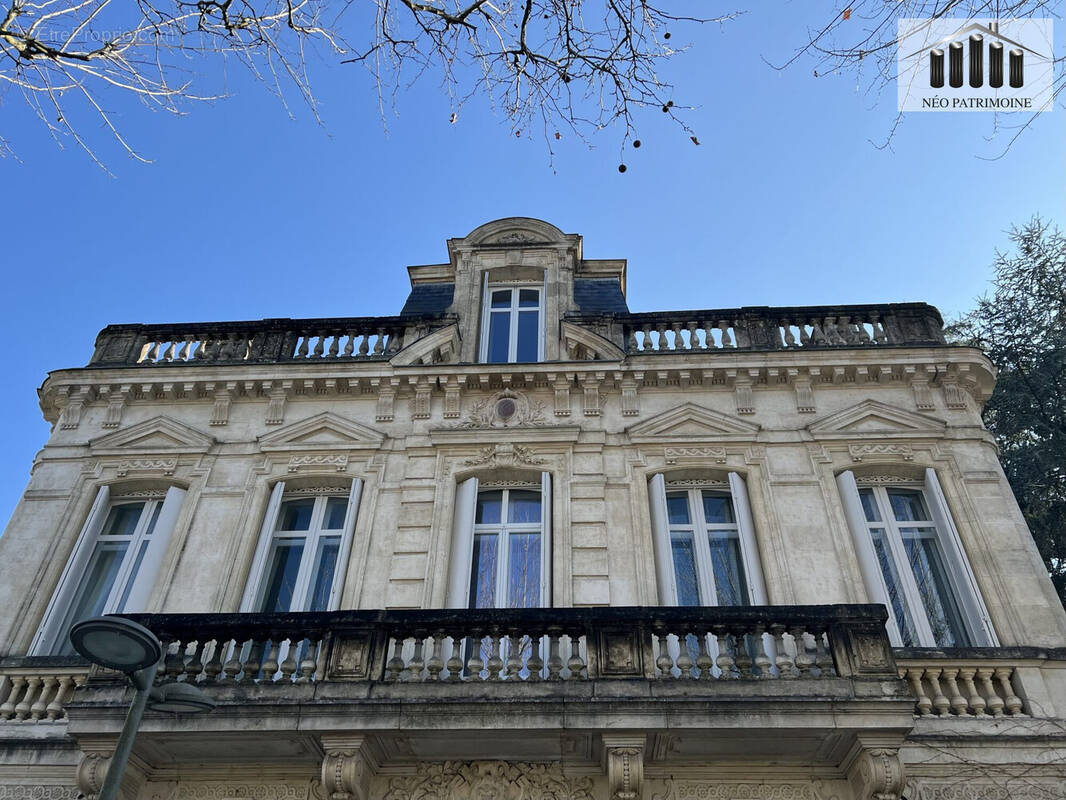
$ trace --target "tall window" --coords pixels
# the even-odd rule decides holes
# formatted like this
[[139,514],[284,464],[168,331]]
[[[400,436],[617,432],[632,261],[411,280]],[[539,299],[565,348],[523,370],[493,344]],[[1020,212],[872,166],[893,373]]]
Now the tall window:
[[302,489],[286,494],[284,482],[275,485],[264,523],[252,576],[244,604],[245,610],[273,613],[332,610],[337,607],[357,512],[362,482],[357,480],[351,487],[338,488],[322,487]]
[[649,487],[652,503],[652,520],[661,602],[665,605],[698,606],[764,604],[766,600],[745,483],[739,474],[729,473],[728,480],[666,481],[663,475],[653,476]]
[[476,477],[459,483],[457,490],[446,604],[450,608],[528,608],[549,606],[551,602],[551,474],[544,472],[539,480],[525,484],[521,481],[508,481],[506,485],[482,485]]
[[666,499],[670,539],[678,606],[713,605],[748,605],[749,597],[741,553],[738,527],[729,492],[694,489],[683,491],[667,491]]
[[541,606],[541,546],[542,532],[541,491],[528,489],[497,489],[478,492],[475,516],[473,558],[469,599],[469,608],[533,608]]
[[841,474],[838,479],[870,598],[886,605],[890,611],[889,633],[895,644],[904,646],[959,647],[993,644],[995,636],[934,472],[928,469],[925,482],[908,483],[901,479],[872,485],[849,472]]
[[70,655],[74,652],[68,637],[69,628],[77,622],[90,617],[106,614],[145,611],[169,537],[175,525],[185,491],[175,487],[157,492],[138,492],[136,497],[117,494],[113,496],[109,487],[101,487],[31,649],[34,654]]
[[488,363],[533,362],[541,360],[543,351],[543,327],[542,288],[532,286],[494,286],[486,283],[482,329],[481,360]]

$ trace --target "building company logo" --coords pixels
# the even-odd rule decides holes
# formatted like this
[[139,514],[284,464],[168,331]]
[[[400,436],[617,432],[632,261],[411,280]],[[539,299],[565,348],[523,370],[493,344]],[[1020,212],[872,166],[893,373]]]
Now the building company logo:
[[1053,32],[1051,19],[900,19],[898,25],[897,52],[898,107],[900,111],[1050,111],[1053,107]]

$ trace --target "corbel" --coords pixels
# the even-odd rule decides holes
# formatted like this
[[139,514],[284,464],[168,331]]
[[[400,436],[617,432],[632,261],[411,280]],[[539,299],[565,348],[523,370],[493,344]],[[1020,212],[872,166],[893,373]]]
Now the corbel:
[[639,396],[637,391],[638,381],[642,376],[639,372],[633,375],[625,374],[620,378],[621,398],[621,412],[623,416],[636,416],[640,414],[639,403]]
[[755,410],[753,392],[753,371],[757,377],[758,370],[750,370],[746,371],[735,371],[734,387],[736,406],[737,414],[754,414]]
[[444,387],[444,409],[443,414],[444,418],[458,418],[461,414],[461,391],[465,386],[466,376],[453,376],[448,377]]
[[105,419],[101,426],[104,428],[116,428],[120,426],[123,412],[132,390],[132,385],[121,385],[118,390],[107,394],[107,407]]
[[601,412],[601,407],[600,386],[605,376],[603,372],[585,375],[582,380],[583,396],[582,412],[584,416],[599,416]]
[[860,736],[844,762],[845,770],[856,800],[900,800],[905,782],[904,766],[899,756],[900,741],[895,737],[878,737]]
[[292,388],[293,382],[289,380],[275,384],[271,382],[264,382],[263,389],[269,398],[265,419],[265,425],[278,425],[284,421],[287,397]]
[[930,387],[929,372],[931,368],[927,366],[921,367],[907,364],[904,368],[904,373],[910,381],[917,410],[932,410],[936,408]]
[[59,396],[60,400],[65,397],[66,401],[60,417],[60,429],[76,429],[80,424],[82,412],[89,396],[89,387],[79,387],[72,393],[68,394],[61,390]]
[[798,369],[790,368],[787,372],[795,392],[796,405],[798,413],[814,413],[816,410],[811,380],[809,374],[801,373]]
[[959,373],[953,369],[946,372],[942,381],[942,385],[946,407],[950,409],[967,409],[966,396],[966,392],[959,382]]
[[608,800],[643,800],[643,779],[644,755],[646,747],[646,735],[626,735],[604,734],[602,738],[603,745],[604,765],[608,781]]
[[370,737],[361,735],[344,735],[342,736],[321,736],[320,741],[324,755],[322,763],[321,779],[323,788],[329,800],[368,800],[370,780],[376,770],[377,760],[370,749]]
[[414,392],[412,408],[412,419],[427,419],[431,417],[431,404],[432,388],[436,379],[428,379],[425,377],[418,377],[415,381],[413,386]]
[[215,391],[211,418],[209,424],[213,426],[222,426],[228,424],[228,417],[232,398],[232,394],[237,387],[237,382],[227,382],[220,388]]
[[552,373],[547,376],[554,391],[554,415],[558,417],[566,417],[571,415],[570,396],[571,384],[573,380],[573,374],[569,373],[564,375],[559,375]]
[[378,399],[375,418],[378,422],[387,421],[392,421],[394,418],[394,407],[397,390],[400,382],[398,378],[390,378],[388,379],[381,379],[378,388]]

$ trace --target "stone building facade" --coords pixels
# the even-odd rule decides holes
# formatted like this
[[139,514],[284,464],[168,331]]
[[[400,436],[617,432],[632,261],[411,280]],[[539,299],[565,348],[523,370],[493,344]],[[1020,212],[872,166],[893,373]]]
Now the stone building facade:
[[53,427],[0,544],[0,799],[95,796],[130,699],[122,680],[73,656],[65,637],[71,623],[93,613],[131,613],[168,646],[160,681],[195,681],[219,703],[214,712],[191,719],[147,714],[122,788],[128,798],[328,798],[332,800],[624,800],[1065,798],[1066,777],[1066,620],[980,419],[996,373],[979,350],[945,344],[937,309],[918,303],[631,313],[625,301],[626,262],[584,258],[582,239],[539,220],[508,217],[448,241],[447,264],[410,267],[411,295],[398,316],[107,327],[87,366],[50,372],[40,391],[41,411]]

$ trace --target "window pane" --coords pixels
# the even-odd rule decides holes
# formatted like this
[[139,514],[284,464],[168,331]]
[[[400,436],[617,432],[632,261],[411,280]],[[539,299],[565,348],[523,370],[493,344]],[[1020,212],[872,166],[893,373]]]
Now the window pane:
[[59,640],[56,644],[56,655],[72,655],[74,651],[68,636],[69,629],[76,622],[102,614],[129,545],[128,541],[98,541],[96,545],[88,568],[65,620]]
[[519,308],[537,307],[539,304],[539,290],[535,289],[521,289],[519,292]]
[[475,524],[497,524],[501,522],[502,491],[497,490],[495,491],[485,491],[478,494],[475,517]]
[[541,493],[534,491],[511,490],[509,494],[508,523],[541,523]]
[[508,608],[534,608],[540,605],[541,560],[540,545],[540,533],[525,533],[508,535],[509,547]]
[[260,610],[264,612],[285,612],[291,610],[296,581],[305,544],[304,539],[288,540],[275,540],[267,574],[268,578],[264,595]]
[[521,362],[537,362],[538,356],[539,312],[535,311],[519,311],[518,334],[516,361]]
[[131,503],[112,506],[102,531],[102,535],[117,536],[132,536],[144,507],[145,503]]
[[142,541],[137,553],[136,560],[130,573],[121,597],[115,611],[117,613],[121,613],[125,611],[136,611],[144,609],[130,609],[126,608],[128,599],[149,544],[147,540]]
[[705,518],[706,522],[712,524],[731,524],[735,523],[734,511],[730,495],[721,493],[702,492]]
[[938,542],[933,536],[924,535],[917,529],[903,528],[901,533],[910,564],[937,646],[944,647],[962,647],[970,644],[946,573]]
[[323,528],[327,530],[339,530],[343,529],[346,514],[348,505],[348,499],[344,497],[330,497],[327,501],[325,516],[323,524]]
[[895,519],[899,521],[928,521],[929,517],[921,492],[893,489],[888,491],[888,495]]
[[311,497],[283,502],[280,510],[278,531],[305,531],[309,530],[315,500]]
[[882,521],[872,489],[859,489],[860,498],[867,522],[878,522]]
[[498,565],[498,534],[483,534],[475,537],[471,575],[470,600],[470,608],[495,608],[495,601],[496,573]]
[[891,607],[891,612],[899,629],[903,646],[916,646],[918,642],[899,581],[895,563],[890,554],[883,529],[872,529],[872,534],[874,547],[886,586]]
[[489,339],[487,359],[488,363],[508,363],[510,314],[505,312],[492,312],[489,318]]
[[323,611],[327,609],[334,579],[340,546],[340,537],[331,536],[322,538],[319,547],[319,551],[311,581],[311,591],[307,611]]
[[511,289],[505,290],[496,290],[491,292],[491,308],[510,308],[511,302]]
[[149,536],[153,533],[162,509],[162,502],[157,502],[156,504],[149,523],[145,531],[145,536]]
[[666,497],[668,516],[668,520],[671,525],[676,524],[691,524],[691,519],[689,510],[688,497],[687,493],[668,493]]
[[671,533],[671,545],[677,591],[677,601],[679,606],[699,606],[700,602],[692,533]]
[[718,605],[747,605],[749,601],[738,538],[732,535],[711,534],[709,538],[710,550]]

